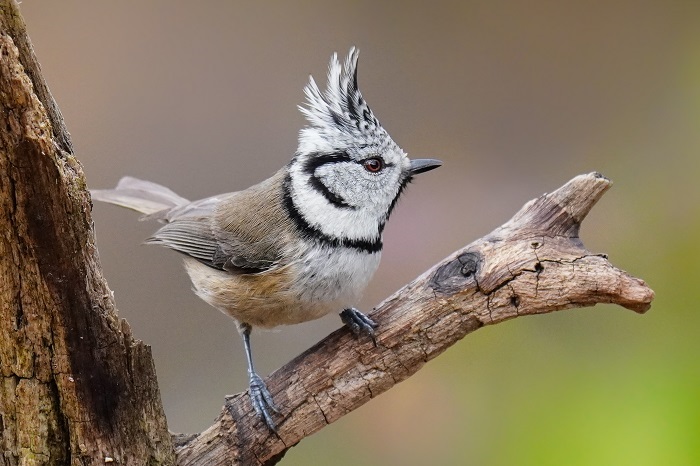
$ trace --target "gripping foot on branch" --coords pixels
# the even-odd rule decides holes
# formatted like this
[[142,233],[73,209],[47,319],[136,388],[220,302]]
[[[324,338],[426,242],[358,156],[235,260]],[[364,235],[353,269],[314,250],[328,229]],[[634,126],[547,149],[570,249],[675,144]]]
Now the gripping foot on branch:
[[249,387],[249,391],[253,407],[259,417],[263,418],[267,426],[273,431],[277,431],[276,425],[269,411],[279,414],[279,410],[274,403],[273,399],[262,378],[255,373],[251,373],[250,376]]
[[[249,383],[249,393],[251,404],[256,413],[264,422],[267,427],[273,432],[277,432],[277,426],[271,415],[281,413],[273,401],[272,396],[262,378],[256,373],[251,373]],[[238,418],[235,409],[235,399],[232,397],[226,397],[226,407],[233,418]]]
[[341,319],[344,324],[350,328],[354,335],[358,338],[364,334],[369,336],[372,340],[375,346],[377,346],[375,334],[375,329],[378,325],[370,318],[355,308],[345,308],[340,314]]

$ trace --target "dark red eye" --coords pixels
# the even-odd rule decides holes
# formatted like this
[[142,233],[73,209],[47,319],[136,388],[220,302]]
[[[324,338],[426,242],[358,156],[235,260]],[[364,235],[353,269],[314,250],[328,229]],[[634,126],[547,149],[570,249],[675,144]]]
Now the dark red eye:
[[377,157],[372,157],[374,158],[369,158],[363,161],[363,165],[365,169],[369,172],[374,173],[378,172],[384,168],[384,162],[381,158]]

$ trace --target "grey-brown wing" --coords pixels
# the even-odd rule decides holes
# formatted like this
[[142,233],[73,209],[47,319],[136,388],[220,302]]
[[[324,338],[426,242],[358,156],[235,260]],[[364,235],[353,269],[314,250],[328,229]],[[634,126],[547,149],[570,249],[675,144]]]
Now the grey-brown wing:
[[186,206],[177,207],[165,215],[167,223],[145,242],[152,244],[159,244],[192,257],[209,266],[234,273],[259,273],[272,267],[280,261],[285,230],[284,215],[280,207],[282,199],[275,199],[280,196],[276,176],[246,190],[196,201]]
[[284,211],[282,200],[282,182],[285,172],[282,170],[272,177],[243,191],[233,193],[217,205],[212,223],[213,233],[218,242],[218,248],[215,254],[214,262],[221,265],[225,270],[236,271],[246,271],[250,268],[254,271],[266,270],[283,261],[283,250],[290,240],[290,232],[293,228],[291,221]]
[[279,258],[278,248],[260,248],[258,244],[246,244],[246,238],[241,238],[234,235],[228,235],[220,240],[213,232],[210,225],[212,218],[184,218],[175,220],[159,229],[146,243],[164,246],[194,258],[211,267],[236,273],[258,273],[273,267]]
[[185,218],[173,221],[166,224],[145,241],[148,244],[156,244],[164,246],[197,259],[202,262],[210,266],[218,268],[213,260],[218,247],[216,239],[212,233],[209,225],[210,218]]

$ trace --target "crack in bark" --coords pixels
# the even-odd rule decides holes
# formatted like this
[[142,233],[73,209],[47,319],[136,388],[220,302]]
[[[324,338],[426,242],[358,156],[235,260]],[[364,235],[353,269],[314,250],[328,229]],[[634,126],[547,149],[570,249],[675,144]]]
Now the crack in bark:
[[310,394],[310,395],[316,404],[319,412],[322,414],[324,420],[327,425],[331,423],[330,422],[325,412],[321,406],[315,394]]

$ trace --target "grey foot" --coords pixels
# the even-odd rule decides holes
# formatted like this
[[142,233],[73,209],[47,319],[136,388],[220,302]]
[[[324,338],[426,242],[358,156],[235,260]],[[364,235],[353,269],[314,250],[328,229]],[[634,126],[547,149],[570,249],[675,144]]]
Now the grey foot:
[[270,411],[278,414],[279,410],[275,405],[273,399],[262,378],[255,373],[250,374],[249,389],[249,393],[252,405],[258,416],[262,418],[270,430],[277,433],[276,425],[272,418]]
[[372,340],[376,347],[375,329],[378,325],[370,318],[355,308],[348,308],[343,310],[340,314],[341,319],[344,324],[348,326],[355,336],[359,338],[362,335],[368,335]]

